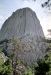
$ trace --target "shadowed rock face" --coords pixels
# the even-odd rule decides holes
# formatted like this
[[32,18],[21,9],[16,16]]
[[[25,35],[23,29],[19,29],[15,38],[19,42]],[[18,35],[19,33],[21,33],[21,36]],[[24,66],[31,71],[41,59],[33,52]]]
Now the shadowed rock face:
[[26,34],[36,37],[34,38],[39,37],[41,37],[39,36],[44,37],[43,31],[39,21],[34,11],[33,11],[29,8],[22,8],[24,9],[20,9],[14,12],[13,13],[4,23],[1,29],[0,34],[0,41],[5,39],[9,39],[14,36],[16,37],[21,36],[28,35]]
[[[43,42],[42,42],[41,38],[45,37],[44,36],[42,28],[38,19],[34,11],[33,11],[29,8],[22,8],[24,9],[20,9],[14,12],[4,23],[1,29],[0,34],[0,41],[7,39],[11,39],[14,35],[15,39],[17,37],[22,37],[22,41],[27,45],[28,43],[28,47],[25,48],[25,51],[22,51],[22,54],[21,51],[19,55],[18,53],[18,57],[24,61],[29,64],[32,63],[32,62],[37,60],[38,59],[43,57],[45,53],[45,51],[47,47],[47,45]],[[9,47],[7,49],[8,54],[11,53],[10,45],[9,43]],[[33,48],[34,49],[30,49],[29,51],[29,43],[31,43],[31,45]]]

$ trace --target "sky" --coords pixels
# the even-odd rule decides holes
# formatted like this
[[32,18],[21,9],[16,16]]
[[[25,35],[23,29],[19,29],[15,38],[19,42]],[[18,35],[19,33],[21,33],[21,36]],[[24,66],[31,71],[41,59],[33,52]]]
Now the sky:
[[11,16],[12,13],[18,9],[26,7],[28,7],[32,8],[33,11],[35,11],[38,18],[43,29],[43,31],[46,37],[48,37],[49,36],[50,38],[49,33],[46,31],[49,29],[51,29],[51,11],[49,12],[47,8],[43,8],[41,7],[41,3],[43,3],[47,0],[36,0],[35,2],[32,0],[0,0],[0,30],[5,20],[10,16]]

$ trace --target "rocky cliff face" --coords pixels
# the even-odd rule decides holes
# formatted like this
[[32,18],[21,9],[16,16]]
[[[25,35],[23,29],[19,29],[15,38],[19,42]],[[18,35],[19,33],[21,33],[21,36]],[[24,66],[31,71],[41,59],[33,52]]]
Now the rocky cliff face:
[[[22,41],[26,44],[26,48],[23,48],[26,50],[23,50],[21,54],[21,51],[18,55],[19,58],[23,60],[29,64],[33,62],[33,61],[37,61],[37,59],[42,58],[45,54],[47,46],[45,43],[45,42],[42,41],[42,38],[44,38],[44,36],[42,28],[38,19],[34,11],[33,11],[29,8],[22,8],[24,9],[20,9],[14,12],[4,23],[0,32],[0,41],[4,40],[5,39],[11,39],[14,35],[15,39],[17,37],[22,37]],[[9,50],[11,50],[10,47],[7,49],[8,54],[9,53],[11,53],[11,51]],[[30,43],[32,47],[30,50],[29,45]],[[28,47],[27,45],[28,43]]]
[[23,36],[29,34],[32,36],[36,37],[34,38],[39,37],[44,37],[43,31],[39,21],[34,11],[33,11],[29,8],[22,8],[24,9],[20,9],[13,13],[4,23],[2,28],[0,32],[0,40],[9,39],[14,36],[16,37],[21,36]]

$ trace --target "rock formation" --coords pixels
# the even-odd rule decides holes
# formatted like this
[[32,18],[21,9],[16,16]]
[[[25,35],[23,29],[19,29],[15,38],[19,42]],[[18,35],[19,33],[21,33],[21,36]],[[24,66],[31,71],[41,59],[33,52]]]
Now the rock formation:
[[0,40],[9,39],[13,36],[17,37],[18,36],[23,36],[29,34],[34,36],[35,37],[44,37],[43,31],[39,21],[34,11],[29,8],[22,8],[24,9],[20,9],[15,12],[13,12],[13,13],[4,23],[1,29],[0,34]]
[[[24,8],[20,9],[14,12],[13,13],[4,23],[1,29],[0,34],[0,41],[7,39],[11,39],[14,35],[15,39],[17,37],[22,37],[26,44],[26,41],[32,41],[33,50],[27,51],[28,49],[25,50],[25,52],[20,53],[20,59],[23,59],[24,61],[29,63],[30,64],[32,62],[37,60],[37,59],[42,57],[45,53],[46,48],[46,44],[44,42],[43,43],[41,38],[44,38],[44,36],[42,28],[38,19],[34,11],[29,8]],[[7,49],[8,51],[9,53],[9,49]],[[33,37],[33,41],[32,39]],[[18,56],[19,58],[19,55]]]

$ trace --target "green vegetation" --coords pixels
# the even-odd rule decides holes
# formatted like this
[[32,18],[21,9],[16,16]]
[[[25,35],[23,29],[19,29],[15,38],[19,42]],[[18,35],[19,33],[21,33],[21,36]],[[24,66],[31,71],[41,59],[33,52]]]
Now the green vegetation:
[[51,75],[51,43],[48,42],[48,51],[46,55],[45,55],[43,59],[37,61],[37,66],[35,66],[35,75]]
[[[13,41],[11,42],[13,46],[14,49],[11,51],[13,51],[11,55],[10,54],[9,58],[6,58],[8,59],[4,61],[4,60],[3,56],[4,58],[3,54],[2,50],[3,51],[1,47],[0,49],[0,75],[51,75],[51,50],[49,50],[47,54],[45,55],[43,59],[38,60],[36,64],[35,65],[33,61],[33,64],[29,66],[21,60],[17,59],[17,53],[18,51],[22,51],[22,47],[23,47],[21,40],[15,41],[14,39],[10,41]],[[51,43],[50,42],[48,49],[50,49],[51,47]]]
[[2,57],[2,53],[0,53],[0,64],[1,66],[4,61]]
[[4,48],[0,47],[0,53],[2,53],[3,49]]
[[[12,71],[12,68],[10,63],[10,59],[6,58],[6,57],[2,51],[3,51],[1,47],[0,49],[0,75],[10,75]],[[5,60],[4,58],[5,56]]]
[[[36,65],[31,65],[32,67],[29,66],[24,64],[22,61],[18,60],[17,61],[17,65],[15,66],[18,66],[18,70],[19,68],[18,72],[16,72],[17,75],[21,75],[17,73],[21,72],[20,73],[23,75],[51,75],[51,52],[47,53],[45,57],[42,59],[37,61],[37,65],[35,66]],[[12,64],[10,59],[7,59],[7,61],[3,62],[3,59],[0,58],[0,75],[12,75],[10,74],[14,75],[12,74],[13,72]],[[22,68],[20,68],[21,65]],[[1,58],[1,53],[0,56]],[[17,70],[17,69],[16,68],[16,70]],[[19,71],[19,70],[20,70],[21,71]]]
[[47,61],[41,60],[40,60],[36,63],[38,64],[35,68],[35,75],[46,75],[46,72],[50,71],[49,70],[49,64],[45,62]]
[[0,67],[0,75],[10,75],[11,71],[12,73],[12,68],[10,64],[9,60],[8,58],[6,62],[1,64]]
[[51,52],[48,52],[46,56],[45,57],[45,61],[49,66],[49,72],[48,70],[47,75],[51,75]]

